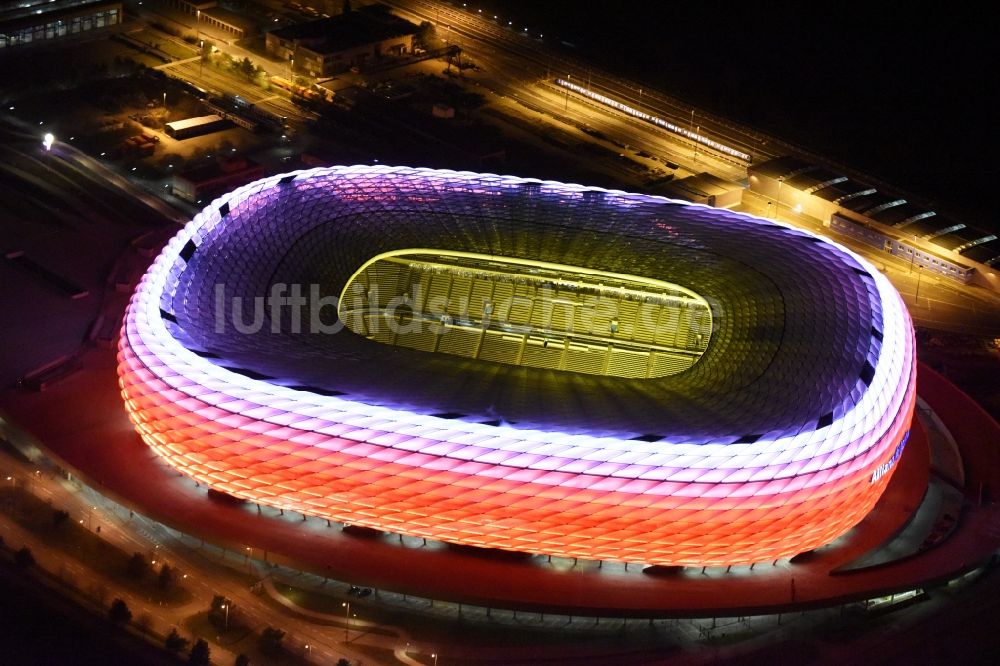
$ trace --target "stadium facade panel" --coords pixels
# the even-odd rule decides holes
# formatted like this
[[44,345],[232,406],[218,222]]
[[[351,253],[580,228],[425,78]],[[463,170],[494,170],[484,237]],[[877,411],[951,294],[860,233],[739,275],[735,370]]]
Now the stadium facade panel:
[[[362,526],[453,543],[561,556],[673,565],[741,564],[787,557],[829,543],[859,522],[879,500],[906,442],[915,401],[915,363],[912,324],[899,295],[878,271],[839,244],[772,221],[656,197],[513,177],[409,168],[360,166],[310,170],[264,179],[216,200],[171,240],[143,278],[127,311],[119,348],[119,376],[125,406],[139,434],[169,465],[219,491],[271,506]],[[619,295],[608,339],[643,342],[655,355],[687,346],[701,356],[682,372],[645,378],[598,375],[484,360],[385,344],[362,331],[336,330],[328,314],[312,320],[291,308],[265,309],[255,327],[247,305],[309,284],[311,307],[343,293],[357,272],[376,256],[414,250],[425,258],[435,252],[524,260],[659,281],[688,289],[711,307],[711,336],[681,338],[662,312],[651,330],[625,323],[645,299]],[[442,341],[455,323],[450,316],[438,329]],[[451,271],[449,291],[469,275]]]

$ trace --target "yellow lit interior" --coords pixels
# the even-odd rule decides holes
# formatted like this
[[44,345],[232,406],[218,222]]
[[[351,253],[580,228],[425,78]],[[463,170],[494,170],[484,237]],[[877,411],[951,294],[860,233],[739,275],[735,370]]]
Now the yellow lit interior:
[[639,378],[661,377],[685,371],[699,359],[707,347],[712,329],[712,314],[707,302],[689,289],[655,279],[530,260],[442,250],[412,249],[380,254],[364,264],[346,284],[338,306],[338,316],[351,331],[382,343],[502,363],[600,375]]

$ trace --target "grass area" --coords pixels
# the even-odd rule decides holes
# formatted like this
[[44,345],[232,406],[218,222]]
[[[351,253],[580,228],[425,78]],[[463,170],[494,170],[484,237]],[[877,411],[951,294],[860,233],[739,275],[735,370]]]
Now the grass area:
[[340,599],[323,593],[304,589],[281,583],[274,582],[275,589],[284,597],[293,603],[311,612],[323,613],[342,618],[345,610]]
[[0,491],[0,505],[21,527],[30,531],[48,546],[59,551],[132,591],[167,605],[183,605],[192,599],[191,593],[176,581],[165,590],[158,585],[157,569],[151,564],[143,576],[136,577],[129,574],[129,562],[133,555],[124,551],[102,539],[98,534],[89,530],[86,515],[71,515],[59,522],[55,517],[58,507],[51,506],[19,486],[15,488],[4,486]]
[[6,601],[4,611],[0,611],[0,640],[4,647],[0,662],[11,665],[20,664],[143,664],[149,666],[175,666],[178,662],[167,654],[155,642],[149,643],[135,632],[125,630],[110,623],[103,613],[96,613],[89,604],[81,603],[81,597],[69,594],[37,570],[27,573],[11,563],[11,554],[6,547],[0,546],[0,597]]
[[179,44],[165,37],[157,31],[148,28],[137,32],[130,33],[129,37],[134,40],[154,47],[172,57],[178,59],[185,59],[197,55],[196,46],[186,47]]
[[22,52],[4,53],[5,62],[0,71],[0,90],[6,89],[11,93],[20,95],[26,92],[44,89],[72,87],[86,81],[117,76],[135,69],[137,64],[151,66],[163,63],[147,56],[142,55],[120,43],[109,39],[103,39],[62,45],[55,44],[45,49],[26,49]]
[[[259,647],[260,634],[247,628],[237,619],[230,617],[230,629],[220,632],[210,620],[207,611],[189,617],[183,627],[195,637],[205,639],[211,648],[220,646],[235,655],[244,654],[248,656],[251,664],[265,664],[277,666],[299,666],[308,662],[290,646],[285,645],[285,650],[277,654],[264,654]],[[224,663],[216,656],[212,659],[216,663]]]

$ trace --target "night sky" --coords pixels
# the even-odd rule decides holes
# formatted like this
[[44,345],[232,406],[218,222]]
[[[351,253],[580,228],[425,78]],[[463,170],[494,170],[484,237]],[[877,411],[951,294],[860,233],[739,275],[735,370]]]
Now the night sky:
[[915,14],[918,5],[899,5],[900,10],[836,3],[797,3],[779,11],[750,2],[720,9],[711,3],[640,2],[636,0],[594,3],[565,0],[494,0],[493,7],[523,26],[545,24],[545,34],[573,43],[576,51],[621,72],[724,115],[770,131],[919,194],[943,209],[958,210],[978,226],[996,225],[989,193],[995,187],[996,170],[989,159],[995,144],[997,107],[988,101],[998,91],[994,65],[999,61],[996,36],[988,34],[987,20],[970,9],[950,13],[951,3],[940,3],[933,14]]

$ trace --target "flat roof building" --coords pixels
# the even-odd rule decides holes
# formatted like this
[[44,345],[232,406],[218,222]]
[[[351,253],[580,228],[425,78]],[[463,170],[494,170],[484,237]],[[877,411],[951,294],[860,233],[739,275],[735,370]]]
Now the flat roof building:
[[231,126],[230,122],[218,115],[210,115],[194,117],[166,123],[165,128],[165,133],[173,138],[180,140],[225,129]]
[[655,193],[670,197],[708,205],[720,208],[731,208],[741,203],[744,188],[740,183],[723,179],[706,172],[682,179],[668,182],[656,189]]
[[204,197],[217,195],[260,178],[264,175],[264,169],[261,164],[246,158],[242,158],[215,162],[204,166],[187,170],[175,175],[173,181],[173,192],[175,196],[197,204]]
[[266,34],[266,49],[269,54],[292,63],[294,69],[316,76],[327,76],[355,66],[359,67],[385,55],[400,55],[412,52],[414,35],[419,28],[408,21],[386,12],[365,10],[357,10],[332,17],[272,30]]

